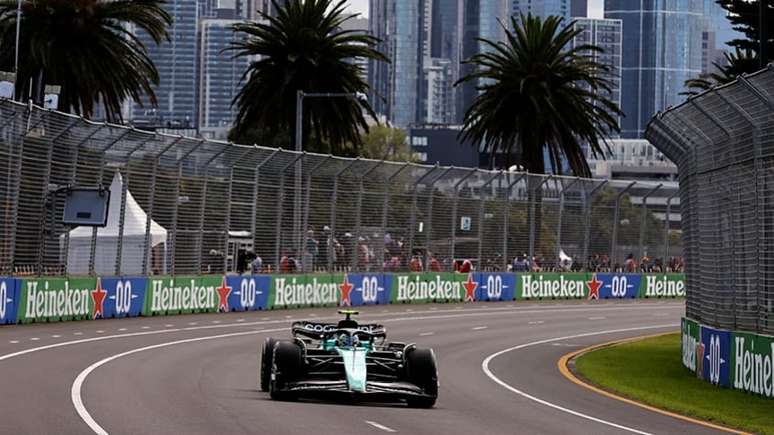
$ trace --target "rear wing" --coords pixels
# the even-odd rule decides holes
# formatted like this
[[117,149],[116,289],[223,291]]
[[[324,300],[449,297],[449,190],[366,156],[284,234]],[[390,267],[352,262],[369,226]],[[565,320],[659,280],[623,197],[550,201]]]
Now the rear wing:
[[386,329],[383,325],[377,324],[361,324],[356,326],[352,325],[343,326],[336,323],[329,323],[306,321],[298,321],[293,323],[291,328],[293,336],[299,335],[315,339],[320,339],[326,333],[345,328],[350,329],[355,329],[366,332],[376,337],[386,338]]

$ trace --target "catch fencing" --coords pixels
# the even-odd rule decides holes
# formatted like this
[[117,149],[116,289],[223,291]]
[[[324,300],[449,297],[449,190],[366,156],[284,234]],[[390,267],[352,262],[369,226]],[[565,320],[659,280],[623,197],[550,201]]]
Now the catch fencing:
[[[257,272],[354,272],[453,271],[454,260],[470,260],[476,271],[507,271],[516,256],[536,257],[542,269],[603,270],[621,268],[628,253],[638,261],[647,256],[645,268],[657,272],[680,271],[669,258],[682,256],[682,246],[669,222],[679,216],[676,183],[633,183],[345,158],[151,133],[120,126],[96,123],[66,114],[4,100],[0,102],[0,170],[0,275],[34,276],[105,275],[123,276],[219,274],[244,271],[255,254],[263,261]],[[108,224],[105,228],[67,227],[60,223],[66,186],[103,187],[111,190]]]
[[686,262],[687,316],[702,324],[726,330],[774,334],[774,200],[774,64],[753,75],[744,75],[732,83],[706,92],[653,118],[645,136],[679,166],[682,223]]

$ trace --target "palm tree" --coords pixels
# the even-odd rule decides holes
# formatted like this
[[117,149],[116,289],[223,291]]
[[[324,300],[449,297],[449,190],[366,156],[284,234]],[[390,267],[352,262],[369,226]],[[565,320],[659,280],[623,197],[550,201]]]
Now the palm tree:
[[689,96],[696,95],[713,87],[729,83],[737,79],[741,74],[754,72],[760,69],[760,64],[758,56],[750,49],[741,50],[740,48],[736,48],[734,53],[723,53],[726,61],[724,65],[713,61],[713,63],[718,72],[701,75],[697,78],[686,80],[685,85],[688,90],[680,94]]
[[[282,2],[272,1],[277,16],[261,15],[263,22],[248,22],[234,25],[234,31],[245,35],[231,47],[238,56],[259,56],[258,60],[252,62],[243,76],[245,84],[234,99],[238,112],[232,138],[242,138],[250,129],[262,131],[270,137],[280,134],[291,135],[289,143],[294,143],[297,91],[352,94],[367,93],[368,85],[360,76],[361,71],[352,61],[359,58],[387,61],[384,56],[373,48],[379,39],[361,32],[341,29],[343,23],[356,16],[344,14],[346,1],[318,0],[287,0]],[[340,154],[346,151],[347,143],[353,144],[356,152],[361,142],[359,129],[368,130],[363,110],[376,117],[369,103],[352,98],[309,98],[303,102],[303,142],[307,150]],[[315,143],[309,144],[311,136]]]
[[[155,106],[155,98],[152,86],[159,83],[159,75],[144,46],[131,30],[131,25],[148,33],[157,45],[168,38],[167,29],[173,19],[163,8],[164,0],[36,0],[23,2],[22,8],[19,69],[17,73],[17,95],[25,95],[30,91],[40,102],[44,84],[60,85],[59,107],[63,110],[86,116],[92,115],[96,104],[103,103],[108,121],[121,121],[121,103],[129,97],[139,103],[142,94],[147,94]],[[14,64],[17,0],[0,0],[0,64],[6,69]]]
[[561,173],[561,161],[564,156],[575,175],[589,177],[591,173],[582,148],[587,143],[593,156],[604,155],[602,145],[609,133],[619,131],[618,118],[623,112],[604,95],[611,91],[610,68],[594,60],[594,54],[601,53],[602,49],[592,45],[571,46],[572,39],[582,31],[574,28],[574,22],[561,28],[562,18],[551,15],[544,21],[539,17],[521,15],[519,20],[511,18],[512,31],[501,22],[506,35],[506,42],[495,42],[485,39],[478,39],[487,49],[464,62],[474,67],[473,71],[456,83],[475,82],[480,93],[464,116],[462,138],[479,145],[485,144],[489,151],[506,153],[507,159],[516,154],[521,165],[531,173],[545,173],[544,147],[546,148],[554,172]]

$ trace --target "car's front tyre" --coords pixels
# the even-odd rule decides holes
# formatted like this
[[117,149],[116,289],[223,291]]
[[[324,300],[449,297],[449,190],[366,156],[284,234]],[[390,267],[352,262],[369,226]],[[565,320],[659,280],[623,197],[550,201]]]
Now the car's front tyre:
[[274,348],[272,370],[272,378],[270,384],[270,395],[272,399],[283,400],[291,400],[295,398],[293,394],[286,391],[287,384],[296,380],[303,376],[304,363],[303,352],[301,346],[294,342],[287,342],[283,341],[276,344]]

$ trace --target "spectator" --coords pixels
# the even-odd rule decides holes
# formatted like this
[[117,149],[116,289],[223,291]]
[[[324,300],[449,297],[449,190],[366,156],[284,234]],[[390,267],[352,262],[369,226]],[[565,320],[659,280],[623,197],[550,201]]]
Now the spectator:
[[306,240],[306,244],[303,259],[303,269],[304,273],[311,273],[314,269],[315,260],[319,252],[318,245],[319,247],[319,242],[315,239],[314,234],[314,230],[310,229],[307,233]]
[[440,262],[431,254],[429,254],[430,258],[429,263],[429,270],[432,272],[441,272],[442,268]]
[[416,255],[413,255],[411,260],[409,264],[409,270],[412,272],[420,272],[424,271],[424,269],[422,261],[420,257],[421,256],[414,254]]
[[287,252],[280,260],[279,272],[283,274],[290,274],[295,273],[298,269],[298,263],[296,259],[290,256]]
[[532,259],[532,271],[535,272],[542,272],[542,270],[541,261],[537,258],[539,257],[534,256]]
[[259,256],[255,255],[255,257],[250,264],[251,273],[254,274],[258,274],[262,273],[263,260]]
[[462,273],[470,273],[472,270],[472,263],[470,260],[466,259],[464,260],[457,260],[455,269],[456,267],[457,272]]
[[369,270],[369,265],[371,257],[371,251],[369,247],[365,238],[359,236],[358,241],[357,253],[358,255],[358,265],[360,270],[367,271]]
[[512,264],[512,272],[529,272],[530,268],[529,260],[528,262],[527,258],[527,253],[515,258]]
[[660,258],[656,258],[653,266],[652,271],[656,273],[661,273],[663,272],[663,268],[662,259]]
[[637,270],[637,265],[632,253],[629,253],[625,261],[624,266],[624,271],[627,273],[635,273]]

